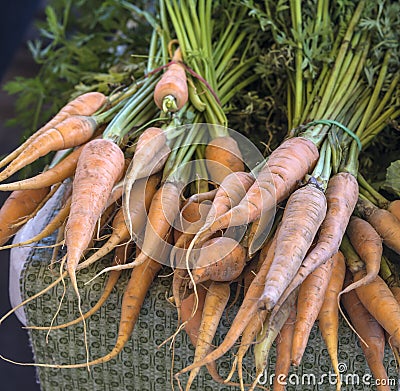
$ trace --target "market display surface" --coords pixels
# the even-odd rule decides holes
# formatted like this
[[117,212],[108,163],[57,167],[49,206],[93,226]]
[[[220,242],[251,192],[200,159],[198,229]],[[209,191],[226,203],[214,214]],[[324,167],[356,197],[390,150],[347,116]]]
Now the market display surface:
[[[397,389],[400,341],[399,263],[400,247],[399,178],[400,50],[400,3],[387,1],[254,1],[162,0],[147,11],[126,1],[103,3],[94,16],[108,15],[103,38],[110,41],[108,72],[81,70],[81,80],[53,115],[15,150],[0,161],[0,191],[12,192],[0,211],[0,248],[32,248],[20,274],[21,302],[0,318],[0,323],[23,306],[36,361],[17,365],[36,365],[42,389],[117,390],[205,389],[288,389]],[[65,30],[72,6],[70,2],[59,22],[55,8],[47,8],[48,48],[36,47],[36,55],[51,56],[54,68],[63,54],[72,52]],[[26,223],[34,225],[39,211],[56,200],[40,233],[7,243]],[[11,182],[10,177],[45,157],[50,162],[39,174]],[[139,27],[138,49],[121,44]],[[120,31],[113,25],[116,9],[126,18]],[[87,58],[96,47],[88,36]],[[19,92],[14,83],[8,89]]]

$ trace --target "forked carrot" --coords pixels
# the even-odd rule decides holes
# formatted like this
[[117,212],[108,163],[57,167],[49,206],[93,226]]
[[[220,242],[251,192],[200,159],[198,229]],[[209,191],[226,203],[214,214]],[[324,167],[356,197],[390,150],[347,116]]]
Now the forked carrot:
[[[195,351],[194,362],[195,362],[205,357],[207,353],[211,350],[212,345],[211,345],[217,329],[224,310],[229,299],[230,293],[230,288],[229,283],[221,283],[213,282],[209,287],[205,298],[200,326],[198,333],[197,342],[195,346]],[[201,368],[198,367],[191,371],[186,386],[186,390],[189,390],[193,381]]]
[[[385,347],[385,337],[383,328],[364,306],[360,300],[355,290],[353,290],[341,296],[341,301],[351,321],[354,328],[359,336],[366,342],[368,346],[361,342],[361,347],[363,351],[369,367],[375,379],[384,380],[388,380],[388,376],[385,368],[383,364]],[[377,390],[382,391],[390,391],[389,385],[384,386],[382,381],[382,385],[377,385]],[[350,284],[350,278],[345,277],[347,281],[346,285]]]
[[274,259],[265,281],[265,288],[260,300],[260,306],[265,307],[268,311],[272,309],[297,272],[306,254],[309,249],[320,226],[325,217],[327,208],[326,199],[324,193],[314,185],[308,184],[294,192],[288,199],[282,219],[281,227],[277,239],[277,248],[275,252]]
[[[400,305],[387,285],[382,278],[378,275],[375,279],[368,283],[368,285],[362,284],[355,289],[357,295],[364,306],[369,312],[381,325],[388,333],[390,336],[390,343],[397,348],[400,348]],[[356,282],[366,278],[366,271],[362,270],[353,275],[355,283]]]
[[204,358],[196,363],[190,365],[183,369],[175,375],[176,377],[193,369],[207,364],[216,360],[223,355],[233,346],[249,323],[253,316],[257,312],[258,306],[258,300],[263,291],[265,278],[271,263],[276,246],[276,236],[272,241],[266,256],[257,275],[252,282],[234,319],[231,326],[226,335],[224,340],[216,349],[211,352]]
[[362,285],[366,285],[375,279],[379,272],[382,254],[383,251],[381,238],[371,225],[367,221],[352,215],[347,229],[347,233],[351,243],[365,265],[367,273],[364,279],[351,284],[342,291],[340,295],[358,287]]
[[3,167],[13,160],[36,138],[45,132],[49,129],[53,128],[68,117],[75,116],[91,116],[98,110],[107,103],[108,98],[103,94],[99,92],[90,92],[81,95],[69,102],[49,121],[31,136],[15,150],[9,154],[3,159],[0,162],[0,167]]
[[273,391],[285,391],[285,384],[287,384],[287,376],[288,376],[291,364],[291,353],[293,337],[294,328],[296,317],[296,307],[297,306],[293,305],[288,318],[279,333],[275,341],[276,345],[276,359],[274,375],[273,382]]
[[366,199],[359,199],[357,206],[357,210],[364,219],[369,222],[376,231],[381,237],[384,244],[390,248],[398,254],[400,254],[400,220],[393,214],[390,211],[383,209],[377,207]]
[[207,145],[205,151],[206,166],[209,174],[212,181],[218,184],[222,183],[226,176],[233,172],[242,172],[245,168],[241,152],[235,139],[230,136],[222,136],[212,139]]
[[32,190],[18,190],[11,193],[2,206],[0,210],[0,246],[4,245],[20,228],[17,223],[36,210],[38,206],[49,193],[51,189],[48,187]]
[[293,364],[296,366],[300,365],[309,337],[312,327],[318,316],[318,314],[322,306],[332,272],[333,264],[333,259],[331,258],[308,276],[300,286],[297,304],[297,313],[293,337],[291,359]]
[[329,181],[325,195],[327,202],[327,212],[324,220],[321,225],[316,245],[312,248],[303,261],[297,273],[275,306],[278,307],[286,299],[290,292],[302,283],[308,275],[334,255],[339,250],[344,234],[358,198],[358,184],[354,176],[348,173],[340,172],[332,177]]
[[84,116],[73,116],[67,118],[45,132],[35,138],[0,174],[0,181],[3,181],[22,168],[51,152],[70,148],[78,146],[88,141],[93,135],[97,127],[97,123],[94,117]]
[[262,214],[274,208],[279,203],[285,199],[297,188],[299,183],[309,171],[313,168],[317,161],[319,156],[318,150],[314,143],[307,139],[302,137],[294,137],[286,140],[275,150],[270,155],[267,163],[260,171],[256,180],[240,203],[235,207],[231,209],[219,218],[197,238],[199,243],[203,242],[214,233],[229,227],[238,226],[252,222],[259,218]]
[[337,378],[336,386],[337,390],[340,390],[341,384],[338,357],[338,336],[339,320],[338,297],[339,292],[342,290],[345,276],[346,268],[345,262],[343,254],[339,251],[332,257],[333,261],[333,268],[332,272],[325,295],[323,303],[318,315],[318,325],[330,356],[332,365]]
[[154,92],[154,100],[158,108],[166,112],[174,112],[180,110],[185,105],[188,100],[188,89],[185,66],[182,63],[182,54],[179,46],[175,51],[171,63],[156,85]]

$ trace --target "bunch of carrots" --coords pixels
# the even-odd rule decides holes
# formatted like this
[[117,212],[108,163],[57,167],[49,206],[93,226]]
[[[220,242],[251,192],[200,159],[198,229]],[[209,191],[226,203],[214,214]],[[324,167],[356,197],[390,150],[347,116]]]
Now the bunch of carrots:
[[[44,367],[79,368],[103,363],[118,355],[130,337],[147,292],[163,265],[170,265],[173,271],[171,300],[178,313],[177,332],[186,331],[195,347],[194,362],[174,375],[180,388],[183,373],[190,372],[185,388],[189,390],[201,367],[205,366],[215,381],[254,390],[265,371],[271,347],[275,342],[277,355],[274,391],[285,387],[276,380],[288,375],[291,365],[300,366],[312,327],[317,321],[338,378],[337,389],[341,388],[338,364],[338,332],[340,312],[357,334],[374,378],[382,380],[378,390],[390,390],[383,361],[386,338],[398,359],[400,346],[400,323],[399,280],[386,249],[400,255],[400,200],[387,200],[359,171],[359,160],[381,131],[394,124],[400,113],[399,30],[398,5],[385,1],[362,0],[343,5],[317,0],[317,8],[291,0],[285,7],[269,0],[249,16],[247,5],[230,2],[160,0],[158,18],[145,14],[153,29],[145,75],[130,86],[109,96],[96,92],[87,93],[68,103],[57,115],[0,162],[0,182],[41,157],[53,151],[64,151],[58,160],[36,177],[0,185],[0,190],[12,192],[0,211],[0,244],[5,248],[32,245],[58,231],[53,260],[60,262],[60,275],[47,288],[20,304],[19,308],[68,278],[77,300],[80,317],[65,324],[55,324],[31,327],[49,331],[82,322],[86,336],[86,320],[106,301],[124,268],[132,271],[123,296],[118,334],[114,348],[106,356],[88,359],[80,364],[31,364]],[[266,40],[290,56],[283,74],[286,85],[288,134],[276,149],[255,164],[248,164],[237,141],[228,130],[229,102],[257,80],[257,56],[251,54],[254,34],[267,36]],[[100,272],[109,274],[103,293],[93,308],[83,314],[76,273],[114,251],[114,263]],[[42,232],[25,242],[5,245],[24,223],[33,218],[60,186],[64,188],[64,204]],[[235,283],[238,287],[240,306],[222,343],[214,349],[213,340]],[[226,380],[218,374],[217,361],[239,343],[232,369]],[[243,358],[253,345],[256,372],[252,384],[243,384]],[[258,16],[264,29],[246,31],[247,17]],[[102,246],[91,252],[98,237],[111,225],[111,234]],[[66,254],[59,254],[59,247],[66,245]],[[237,370],[238,381],[231,380]],[[218,26],[213,26],[218,13]]]

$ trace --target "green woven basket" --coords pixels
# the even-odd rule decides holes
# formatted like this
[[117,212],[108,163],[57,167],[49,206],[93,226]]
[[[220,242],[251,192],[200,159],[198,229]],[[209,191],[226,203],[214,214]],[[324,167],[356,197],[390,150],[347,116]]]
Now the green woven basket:
[[[176,311],[165,298],[170,295],[171,277],[169,268],[164,268],[154,282],[146,298],[132,336],[120,355],[106,363],[86,369],[68,369],[38,368],[38,376],[42,391],[72,390],[77,391],[155,391],[171,389],[171,372],[175,373],[193,361],[194,350],[185,333],[181,332],[176,338],[173,355],[169,343],[157,347],[175,332],[177,325]],[[82,323],[62,330],[53,330],[46,343],[46,331],[31,331],[30,335],[35,361],[39,363],[67,364],[85,362],[86,358]],[[101,309],[87,320],[87,335],[90,359],[104,355],[112,349],[117,337],[121,300],[130,272],[124,271],[111,295]],[[335,390],[333,379],[328,376],[333,373],[328,354],[317,327],[312,330],[301,368],[292,369],[288,382],[287,390]],[[339,359],[343,376],[343,390],[375,390],[375,386],[368,384],[372,379],[357,338],[342,321],[340,326]],[[23,300],[44,288],[58,276],[57,267],[52,271],[48,268],[53,248],[36,248],[31,251],[21,275],[20,286]],[[60,284],[53,289],[25,306],[28,325],[49,325],[63,295],[63,286]],[[78,283],[82,298],[83,311],[88,311],[98,300],[107,277],[103,275],[87,285],[83,284],[111,262],[109,257],[78,273]],[[76,297],[66,280],[67,290],[55,323],[63,323],[79,317]],[[216,384],[203,367],[191,389],[208,391],[217,390],[229,391],[237,388]],[[238,307],[236,305],[224,314],[214,342],[219,344],[225,335]],[[387,348],[385,362],[391,382],[397,380],[395,360]],[[229,353],[218,361],[219,372],[223,376],[228,375],[233,359],[233,353]],[[251,349],[244,362],[245,381],[250,382],[255,374]],[[262,382],[269,386],[269,376],[273,374],[276,353],[272,349],[269,367]],[[55,238],[48,238],[38,245],[46,246],[54,243]],[[185,374],[181,379],[184,385],[187,378]],[[178,389],[176,381],[173,386]],[[392,390],[398,389],[393,385]]]

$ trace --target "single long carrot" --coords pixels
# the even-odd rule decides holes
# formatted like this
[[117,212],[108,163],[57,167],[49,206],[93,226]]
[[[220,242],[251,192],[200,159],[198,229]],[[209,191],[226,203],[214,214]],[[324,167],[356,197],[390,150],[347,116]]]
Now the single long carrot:
[[383,251],[381,238],[371,225],[367,221],[352,215],[347,229],[347,233],[351,243],[365,265],[367,273],[364,279],[353,283],[344,289],[341,293],[342,294],[363,285],[369,284],[377,276],[379,272],[382,254]]
[[0,191],[8,191],[30,189],[37,189],[43,187],[50,186],[60,182],[72,176],[76,169],[77,163],[83,147],[83,145],[75,150],[53,167],[33,177],[22,180],[17,182],[0,184]]
[[209,280],[221,282],[234,280],[236,278],[241,274],[246,263],[246,252],[243,246],[235,240],[228,237],[217,237],[206,242],[200,250],[198,257],[194,263],[194,268],[192,272],[193,281],[197,284]]
[[314,185],[310,184],[295,191],[288,199],[282,219],[281,227],[277,239],[277,247],[272,264],[265,281],[265,288],[260,300],[260,305],[268,310],[273,308],[288,285],[297,272],[306,254],[309,249],[320,226],[325,217],[327,208],[326,199],[324,193]]
[[134,182],[139,179],[147,177],[160,171],[164,165],[168,157],[170,152],[165,133],[162,129],[154,127],[150,127],[143,132],[138,139],[135,151],[131,164],[126,173],[124,183],[124,190],[123,207],[128,218],[127,224],[130,231],[132,234],[132,222],[130,221],[129,212],[130,193]]
[[86,116],[73,116],[67,118],[45,132],[35,138],[0,174],[0,181],[3,181],[22,168],[51,152],[70,148],[78,146],[88,141],[94,134],[97,127],[97,123],[94,117]]
[[275,341],[276,345],[276,359],[273,383],[273,391],[285,391],[285,385],[287,382],[287,376],[288,376],[291,364],[291,353],[294,329],[296,317],[296,307],[297,306],[293,305],[288,318],[282,327]]
[[193,369],[207,364],[216,360],[223,355],[233,346],[249,323],[253,316],[257,311],[259,298],[263,291],[265,278],[272,261],[276,246],[276,237],[274,237],[258,273],[252,282],[234,319],[231,326],[226,335],[222,343],[214,350],[201,360],[196,363],[190,365],[183,369],[175,375],[176,377]]
[[393,214],[390,211],[383,209],[377,207],[369,201],[365,199],[359,199],[357,206],[357,210],[363,218],[371,224],[372,226],[381,237],[385,245],[390,248],[398,254],[400,254],[400,220]]
[[95,139],[86,144],[79,159],[73,183],[72,199],[70,212],[65,231],[65,243],[67,247],[67,268],[71,281],[72,285],[79,298],[78,286],[77,288],[75,271],[83,253],[87,248],[92,238],[96,223],[104,209],[112,189],[114,185],[123,173],[124,165],[124,156],[122,151],[116,144],[109,140],[103,139]]
[[233,172],[242,172],[245,168],[241,152],[235,139],[230,136],[222,136],[212,139],[207,145],[205,151],[206,166],[209,174],[212,181],[218,184],[222,183],[226,176]]
[[182,54],[179,46],[175,51],[171,63],[156,85],[154,92],[154,100],[158,108],[166,112],[174,112],[179,110],[188,102],[188,89],[186,71],[182,61]]
[[[354,328],[359,336],[366,342],[368,346],[361,342],[361,347],[363,351],[369,367],[375,379],[381,380],[380,385],[377,385],[377,390],[382,391],[390,391],[389,383],[384,384],[383,380],[388,380],[388,376],[385,368],[383,364],[385,347],[385,337],[383,328],[364,306],[360,300],[355,290],[353,290],[341,296],[341,301],[351,321]],[[348,280],[347,286],[350,282]]]
[[331,259],[311,273],[300,286],[297,304],[297,313],[295,326],[292,345],[292,351],[291,356],[292,364],[299,366],[306,347],[311,329],[318,316],[318,314],[322,306],[330,278],[332,274],[333,260]]
[[325,195],[327,202],[327,210],[325,218],[321,225],[316,245],[312,248],[303,261],[297,273],[276,304],[276,309],[287,298],[291,291],[301,284],[309,274],[338,252],[340,246],[345,232],[358,198],[358,183],[354,176],[348,173],[340,172],[332,177],[329,181]]
[[391,213],[399,220],[400,220],[400,200],[393,200],[389,205],[387,210]]
[[332,272],[324,298],[321,308],[318,315],[318,325],[330,356],[332,365],[337,376],[337,381],[336,385],[338,391],[341,387],[338,357],[338,336],[339,320],[338,297],[340,291],[342,290],[345,276],[346,268],[345,262],[343,254],[339,251],[332,257],[333,261],[333,267]]
[[313,168],[317,161],[319,156],[318,150],[314,143],[307,139],[302,137],[296,137],[285,140],[279,147],[273,151],[269,157],[268,162],[260,171],[256,180],[240,203],[235,207],[231,209],[219,218],[206,230],[202,234],[198,239],[199,242],[205,241],[209,236],[218,231],[233,226],[238,226],[252,222],[259,218],[261,214],[269,211],[286,198],[298,187],[299,183],[309,171]]
[[49,193],[51,189],[48,187],[32,190],[18,190],[11,193],[2,206],[0,210],[0,246],[5,244],[20,228],[16,224],[26,216],[31,214]]
[[[198,333],[197,342],[195,346],[195,351],[194,362],[204,358],[211,348],[213,339],[217,330],[222,315],[230,296],[230,288],[229,283],[223,283],[213,282],[209,287],[205,298],[200,326]],[[186,390],[189,390],[193,381],[201,368],[198,367],[191,371],[186,386]]]
[[[355,289],[357,295],[362,303],[369,312],[381,325],[389,334],[391,344],[400,349],[400,305],[387,285],[379,275],[377,277],[366,285],[362,284]],[[366,274],[365,270],[358,271],[353,276],[355,282],[365,278]]]
[[0,167],[3,167],[13,160],[36,138],[41,135],[49,129],[56,127],[60,122],[64,121],[67,117],[76,116],[90,116],[107,103],[108,98],[103,94],[99,92],[90,92],[81,95],[69,102],[49,121],[31,136],[15,150],[9,154],[3,159],[0,162]]

